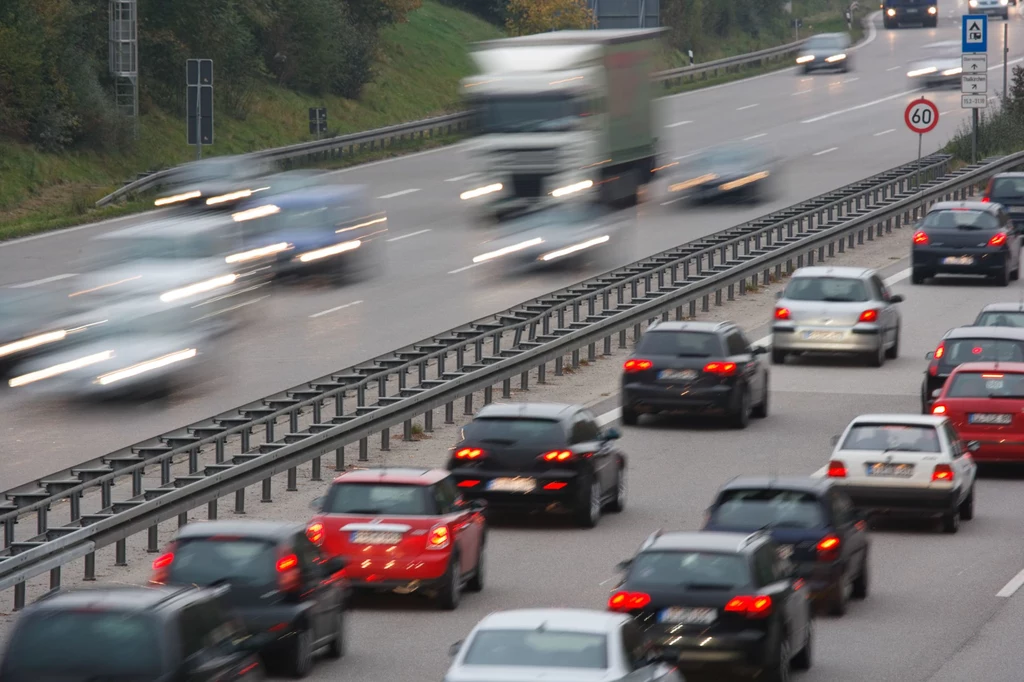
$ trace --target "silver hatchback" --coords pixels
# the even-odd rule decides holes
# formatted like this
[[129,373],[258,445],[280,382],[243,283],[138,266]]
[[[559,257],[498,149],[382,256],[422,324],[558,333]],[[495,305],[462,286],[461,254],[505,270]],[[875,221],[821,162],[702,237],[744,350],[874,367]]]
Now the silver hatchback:
[[901,317],[896,305],[903,300],[903,296],[892,294],[877,273],[870,269],[851,267],[808,267],[797,270],[776,303],[772,331],[772,364],[783,364],[789,354],[806,352],[851,353],[864,356],[872,366],[881,367],[886,358],[893,359],[898,356]]

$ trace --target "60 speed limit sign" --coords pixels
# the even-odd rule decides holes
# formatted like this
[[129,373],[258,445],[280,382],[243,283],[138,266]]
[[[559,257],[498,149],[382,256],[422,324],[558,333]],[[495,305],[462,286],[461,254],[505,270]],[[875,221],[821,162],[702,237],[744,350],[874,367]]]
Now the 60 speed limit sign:
[[939,119],[939,112],[937,106],[930,101],[922,98],[914,101],[909,104],[905,111],[905,122],[907,126],[913,133],[920,134],[924,134],[929,132],[937,126]]

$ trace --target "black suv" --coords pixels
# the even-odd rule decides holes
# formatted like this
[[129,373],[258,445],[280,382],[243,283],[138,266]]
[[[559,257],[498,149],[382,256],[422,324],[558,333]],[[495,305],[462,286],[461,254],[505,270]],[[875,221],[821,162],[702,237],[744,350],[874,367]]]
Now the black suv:
[[966,362],[1024,362],[1024,328],[988,326],[966,326],[952,329],[946,333],[934,351],[929,351],[925,356],[929,363],[925,373],[921,391],[922,414],[929,414],[934,403],[949,376],[957,366]]
[[1018,172],[999,173],[991,178],[986,188],[982,201],[997,203],[1003,206],[1017,226],[1024,221],[1024,173]]
[[330,658],[338,659],[344,655],[344,614],[348,589],[343,560],[336,558],[325,559],[307,536],[305,526],[289,523],[262,521],[210,521],[185,525],[163,555],[154,560],[152,583],[176,585],[231,585],[225,599],[238,613],[250,634],[270,635],[261,651],[266,667],[272,671],[281,669],[297,679],[306,676],[312,667],[313,654],[323,648]]
[[922,284],[925,280],[938,274],[983,275],[995,278],[999,285],[1007,286],[1011,280],[1019,279],[1020,272],[1021,230],[1015,227],[1008,214],[1000,204],[980,201],[958,201],[934,203],[913,234],[911,252],[911,279],[913,284]]
[[739,327],[730,322],[663,322],[652,325],[641,338],[634,352],[624,364],[622,379],[622,418],[625,425],[636,425],[640,414],[667,412],[724,415],[738,428],[746,428],[751,416],[762,418],[767,416],[769,396],[768,389],[768,370],[758,357],[767,353],[767,349],[751,345]]
[[794,574],[791,563],[779,557],[778,548],[767,533],[665,532],[652,533],[635,557],[619,565],[625,578],[609,599],[608,610],[631,614],[644,631],[646,642],[659,657],[683,670],[707,670],[718,665],[733,673],[752,674],[771,682],[787,680],[790,667],[805,670],[811,666],[813,625],[809,594],[805,581]]
[[28,606],[17,621],[0,662],[0,682],[40,682],[44,680],[144,680],[155,682],[206,682],[262,679],[263,673],[256,652],[263,639],[247,636],[222,602],[226,589],[109,586],[101,588],[54,592]]
[[850,598],[863,599],[867,597],[869,574],[869,546],[866,520],[856,512],[849,497],[828,478],[793,477],[789,478],[737,477],[722,487],[708,511],[704,531],[750,532],[761,529],[769,532],[778,545],[781,557],[795,564],[797,575],[807,581],[812,597],[823,603],[831,615],[844,615]]

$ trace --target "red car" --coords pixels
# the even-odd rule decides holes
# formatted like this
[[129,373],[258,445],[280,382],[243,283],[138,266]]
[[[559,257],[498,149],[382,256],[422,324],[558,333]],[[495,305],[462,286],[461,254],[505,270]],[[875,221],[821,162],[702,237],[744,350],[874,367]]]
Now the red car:
[[315,499],[312,506],[319,512],[308,525],[307,535],[327,557],[342,557],[346,563],[346,574],[354,590],[388,591],[403,594],[430,593],[442,609],[451,610],[458,606],[462,591],[480,591],[483,586],[486,531],[483,502],[463,500],[449,471],[435,469],[383,468],[350,471],[337,477],[324,497]]
[[946,382],[932,409],[933,414],[947,416],[954,425],[962,440],[967,442],[975,460],[981,462],[1024,462],[1024,362],[975,362],[958,365]]

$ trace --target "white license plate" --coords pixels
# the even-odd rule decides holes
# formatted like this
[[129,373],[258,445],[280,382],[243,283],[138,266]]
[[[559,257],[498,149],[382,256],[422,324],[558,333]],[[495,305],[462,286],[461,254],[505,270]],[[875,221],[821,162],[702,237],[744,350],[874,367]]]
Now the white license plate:
[[844,335],[843,332],[829,331],[809,331],[804,333],[804,338],[808,340],[819,341],[838,341],[842,339]]
[[911,14],[917,13],[919,11],[915,8],[907,8],[905,9],[906,13]]
[[496,478],[489,482],[488,487],[489,490],[503,492],[514,492],[525,493],[532,492],[536,486],[536,480],[532,478]]
[[887,476],[903,478],[908,478],[912,476],[914,471],[914,464],[868,463],[866,466],[866,474],[869,476]]
[[402,533],[378,531],[354,531],[350,540],[354,544],[387,545],[394,545],[401,541]]
[[685,369],[681,370],[662,370],[659,374],[659,379],[668,380],[673,380],[690,381],[697,378],[697,371],[692,369]]
[[1007,425],[1012,423],[1012,414],[996,414],[974,413],[969,415],[969,422],[975,424]]
[[669,607],[661,611],[659,615],[659,622],[666,623],[670,623],[700,625],[706,625],[714,623],[717,619],[717,610],[712,608]]
[[1010,213],[1024,213],[1024,206],[1009,206],[1008,209]]
[[965,266],[974,264],[974,258],[971,256],[951,256],[943,259],[943,263],[947,265],[960,265]]

